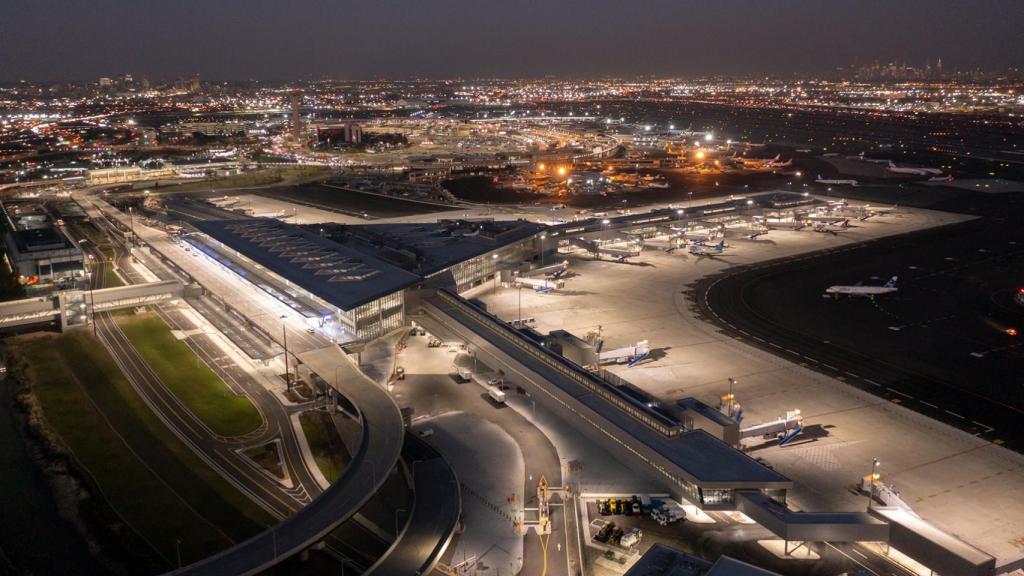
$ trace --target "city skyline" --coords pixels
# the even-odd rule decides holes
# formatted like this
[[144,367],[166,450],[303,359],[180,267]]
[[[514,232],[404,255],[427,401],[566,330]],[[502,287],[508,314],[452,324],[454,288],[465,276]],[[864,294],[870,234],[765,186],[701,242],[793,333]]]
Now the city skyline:
[[0,81],[79,81],[129,72],[155,79],[198,76],[218,80],[294,80],[327,77],[340,79],[505,77],[510,78],[626,76],[789,76],[795,74],[825,75],[840,67],[892,62],[926,63],[942,58],[948,70],[1000,70],[1019,66],[1019,43],[1013,27],[1024,15],[1022,4],[994,0],[969,5],[951,0],[889,4],[878,2],[754,2],[743,0],[715,3],[651,1],[638,8],[608,1],[501,4],[469,4],[456,0],[431,3],[429,8],[400,1],[368,6],[307,1],[287,13],[273,2],[223,2],[197,10],[191,2],[164,4],[146,0],[128,4],[109,1],[86,5],[51,1],[22,6],[0,22]]

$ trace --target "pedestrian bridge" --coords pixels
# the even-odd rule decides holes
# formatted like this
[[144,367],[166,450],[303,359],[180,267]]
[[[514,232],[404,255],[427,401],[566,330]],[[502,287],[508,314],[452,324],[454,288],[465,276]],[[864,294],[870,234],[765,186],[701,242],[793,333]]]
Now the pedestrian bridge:
[[93,290],[68,290],[45,296],[5,302],[0,303],[0,329],[10,329],[42,324],[51,324],[59,327],[61,331],[69,327],[89,324],[95,312],[107,312],[115,310],[162,303],[181,296],[185,289],[181,282],[172,280]]

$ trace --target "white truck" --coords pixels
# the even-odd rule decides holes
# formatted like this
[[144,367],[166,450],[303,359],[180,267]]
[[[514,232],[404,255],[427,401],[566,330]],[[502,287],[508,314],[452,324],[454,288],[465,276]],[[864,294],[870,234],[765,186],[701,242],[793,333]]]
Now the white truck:
[[619,541],[619,545],[624,548],[631,548],[636,545],[639,544],[642,539],[642,530],[638,528],[634,528],[622,535]]
[[471,369],[467,367],[458,367],[458,375],[459,379],[463,382],[467,382],[471,381],[473,377],[473,373]]
[[685,519],[685,510],[679,505],[673,502],[666,502],[661,506],[651,511],[651,518],[657,522],[660,526],[665,526],[679,521]]
[[506,396],[505,392],[496,387],[488,387],[488,394],[493,401],[498,404],[504,404],[506,400]]

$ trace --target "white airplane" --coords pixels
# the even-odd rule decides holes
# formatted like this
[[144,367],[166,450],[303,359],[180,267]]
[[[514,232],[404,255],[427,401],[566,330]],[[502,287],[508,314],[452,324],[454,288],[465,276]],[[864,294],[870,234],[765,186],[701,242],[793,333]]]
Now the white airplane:
[[701,256],[710,256],[723,254],[725,250],[725,243],[723,239],[717,245],[710,246],[703,244],[694,244],[689,246],[688,249],[690,254]]
[[893,173],[911,175],[923,176],[929,174],[923,169],[912,168],[906,167],[900,167],[896,166],[894,162],[890,161],[888,163],[888,171]]
[[845,219],[838,222],[816,222],[813,229],[817,232],[836,234],[840,231],[845,230],[849,228],[849,219]]
[[894,162],[890,161],[888,163],[888,170],[894,173],[914,175],[924,176],[927,175],[942,175],[942,170],[931,168],[923,168],[901,167],[896,166]]
[[844,285],[837,285],[827,288],[825,292],[826,296],[830,295],[836,297],[844,295],[849,296],[856,296],[871,297],[878,295],[892,293],[898,291],[896,284],[898,277],[894,276],[882,286]]
[[815,182],[820,184],[837,185],[847,185],[856,186],[858,185],[858,181],[854,179],[823,179],[819,173]]

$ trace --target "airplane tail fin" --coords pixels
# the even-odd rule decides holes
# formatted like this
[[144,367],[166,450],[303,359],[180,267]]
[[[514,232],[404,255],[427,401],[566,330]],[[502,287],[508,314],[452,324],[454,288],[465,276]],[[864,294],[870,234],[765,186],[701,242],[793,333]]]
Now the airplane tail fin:
[[894,276],[883,286],[887,288],[892,288],[896,286],[896,281],[897,283],[898,277]]

